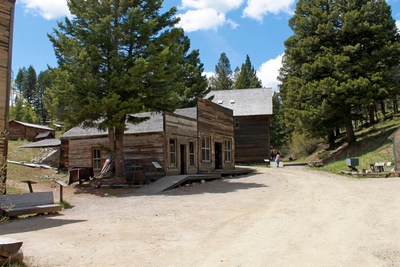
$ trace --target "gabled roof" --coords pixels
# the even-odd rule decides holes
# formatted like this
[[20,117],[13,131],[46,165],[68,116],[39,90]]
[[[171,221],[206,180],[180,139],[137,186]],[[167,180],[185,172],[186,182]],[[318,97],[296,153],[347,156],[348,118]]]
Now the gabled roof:
[[35,137],[36,139],[45,138],[50,136],[54,137],[51,131],[45,131],[47,132],[42,132],[40,133]]
[[18,120],[14,120],[10,121],[10,123],[13,122],[15,122],[25,126],[28,127],[36,128],[41,129],[52,131],[53,131],[55,130],[51,128],[43,125],[34,124],[25,122],[17,121]]
[[263,115],[273,115],[272,98],[272,88],[257,88],[255,89],[240,89],[228,90],[212,91],[204,98],[214,97],[212,101],[220,105],[233,110],[233,115],[236,116]]
[[[134,114],[135,117],[149,117],[149,119],[145,121],[135,125],[127,122],[127,130],[125,130],[125,134],[153,133],[158,132],[163,132],[164,130],[163,113],[161,112],[157,113],[151,112],[142,113]],[[95,128],[83,128],[78,126],[69,130],[60,136],[60,139],[65,139],[89,136],[93,137],[98,136],[106,136],[108,131],[101,131]],[[184,116],[190,118],[197,118],[197,108],[187,108],[185,109],[179,109],[174,112],[175,114]]]
[[34,148],[49,147],[53,147],[60,146],[61,144],[61,140],[59,139],[46,139],[44,140],[28,144],[19,147],[24,148]]

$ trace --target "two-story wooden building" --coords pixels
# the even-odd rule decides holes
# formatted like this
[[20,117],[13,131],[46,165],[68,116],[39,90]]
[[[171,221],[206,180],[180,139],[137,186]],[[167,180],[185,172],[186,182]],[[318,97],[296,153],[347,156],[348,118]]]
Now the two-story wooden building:
[[265,159],[270,159],[270,126],[272,122],[273,115],[272,96],[272,88],[259,88],[257,89],[239,89],[231,90],[211,91],[205,98],[213,97],[213,102],[230,109],[233,110],[234,122],[235,156],[235,162],[247,164],[250,163],[263,163]]
[[[235,168],[234,154],[235,150],[233,128],[233,111],[207,100],[199,99],[196,107],[176,110],[175,112],[147,113],[134,114],[135,116],[148,117],[149,119],[137,125],[128,124],[124,137],[124,156],[127,167],[141,168],[147,176],[154,176],[155,169],[152,162],[158,162],[163,169],[157,171],[167,175],[188,174],[194,174],[204,171],[212,171],[218,169],[231,170]],[[95,173],[99,172],[106,159],[109,155],[102,150],[100,146],[108,146],[107,132],[101,132],[96,129],[84,129],[80,127],[75,127],[64,133],[61,137],[61,165],[67,168],[78,167],[93,167]]]

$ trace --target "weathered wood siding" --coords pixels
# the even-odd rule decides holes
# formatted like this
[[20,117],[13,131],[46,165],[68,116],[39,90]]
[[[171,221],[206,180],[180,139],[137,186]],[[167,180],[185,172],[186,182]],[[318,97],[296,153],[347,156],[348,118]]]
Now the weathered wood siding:
[[[170,113],[165,113],[165,130],[166,134],[165,147],[168,148],[167,152],[169,152],[169,139],[176,139],[176,166],[169,166],[170,159],[169,161],[170,154],[166,153],[166,167],[168,175],[191,174],[196,174],[198,171],[198,158],[195,159],[195,166],[190,166],[189,161],[189,142],[194,142],[196,151],[197,149],[198,140],[197,135],[197,120]],[[184,155],[181,154],[181,149],[182,145],[185,150]],[[198,156],[195,150],[196,157]],[[181,172],[183,167],[183,173]]]
[[239,128],[234,129],[236,150],[235,151],[235,159],[237,163],[263,163],[265,159],[270,159],[270,129],[271,115],[263,115],[261,116],[243,116],[239,117]]
[[165,138],[164,133],[159,133],[138,134],[130,135],[124,135],[124,155],[126,167],[128,169],[143,170],[147,176],[154,176],[156,169],[153,165],[152,161],[158,162],[163,168],[162,170],[158,170],[159,173],[165,173]]
[[[148,175],[154,175],[156,170],[151,162],[156,161],[165,167],[164,156],[165,151],[164,147],[165,143],[164,133],[148,133],[150,134],[126,135],[124,137],[124,156],[127,169],[139,169],[144,171]],[[99,143],[107,147],[109,143],[108,138],[109,137],[105,136],[101,137],[74,139],[61,139],[61,162],[64,168],[81,167],[93,167],[92,156],[92,149],[99,149]],[[105,153],[101,153],[102,163],[103,164],[109,155]],[[160,172],[165,172],[165,170],[157,170]]]
[[40,133],[47,132],[51,132],[52,135],[55,136],[55,130],[53,130],[38,128],[27,126],[15,121],[11,121],[9,124],[9,140],[19,140],[38,141],[34,138]]
[[[232,155],[232,161],[226,162],[223,158],[222,169],[235,169],[235,146],[233,126],[233,111],[210,101],[202,99],[198,99],[198,122],[199,144],[198,148],[199,166],[199,171],[211,171],[216,169],[215,162],[215,142],[224,144],[224,140],[230,140],[232,149],[231,151]],[[211,161],[202,161],[201,140],[207,136],[211,137]],[[224,145],[221,152],[224,153],[225,151]]]
[[13,31],[14,12],[15,0],[1,0],[0,3],[0,164],[3,164],[8,152],[8,142],[5,134],[8,132],[9,109],[11,78],[11,63]]

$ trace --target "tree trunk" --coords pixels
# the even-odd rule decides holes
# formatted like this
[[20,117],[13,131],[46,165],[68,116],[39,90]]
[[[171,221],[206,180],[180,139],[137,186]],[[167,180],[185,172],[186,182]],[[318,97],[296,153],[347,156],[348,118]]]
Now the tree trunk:
[[398,106],[397,97],[394,97],[393,102],[393,111],[394,115],[398,114]]
[[350,118],[346,117],[345,116],[344,122],[345,120],[346,133],[348,146],[352,146],[356,144],[356,138],[353,127],[352,120]]
[[384,117],[386,116],[386,112],[385,101],[383,100],[381,100],[381,112]]
[[115,135],[116,142],[115,155],[115,177],[118,178],[124,178],[125,176],[125,168],[123,150],[123,142],[124,132],[120,133],[121,132],[117,132]]
[[[375,122],[374,117],[374,106],[372,103],[369,107],[369,122],[370,126],[374,125]],[[347,131],[347,127],[346,125],[346,129]]]
[[333,130],[329,132],[328,136],[329,148],[332,149],[335,147],[335,130]]

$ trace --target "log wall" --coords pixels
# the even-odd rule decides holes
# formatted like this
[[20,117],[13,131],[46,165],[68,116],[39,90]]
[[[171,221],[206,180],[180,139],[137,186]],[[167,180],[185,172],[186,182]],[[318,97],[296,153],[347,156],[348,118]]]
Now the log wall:
[[48,132],[50,131],[53,135],[54,137],[55,135],[55,130],[52,130],[39,128],[27,126],[15,121],[11,121],[9,124],[9,140],[27,140],[32,142],[33,141],[37,141],[35,138],[39,133]]
[[239,128],[234,130],[235,138],[236,151],[235,155],[235,159],[237,163],[263,163],[265,159],[270,159],[270,127],[271,115],[264,115],[262,116],[243,116],[239,117]]
[[8,131],[9,109],[11,79],[11,66],[12,46],[14,18],[14,12],[15,0],[1,0],[0,3],[0,164],[3,165],[8,152],[8,144],[6,136]]

